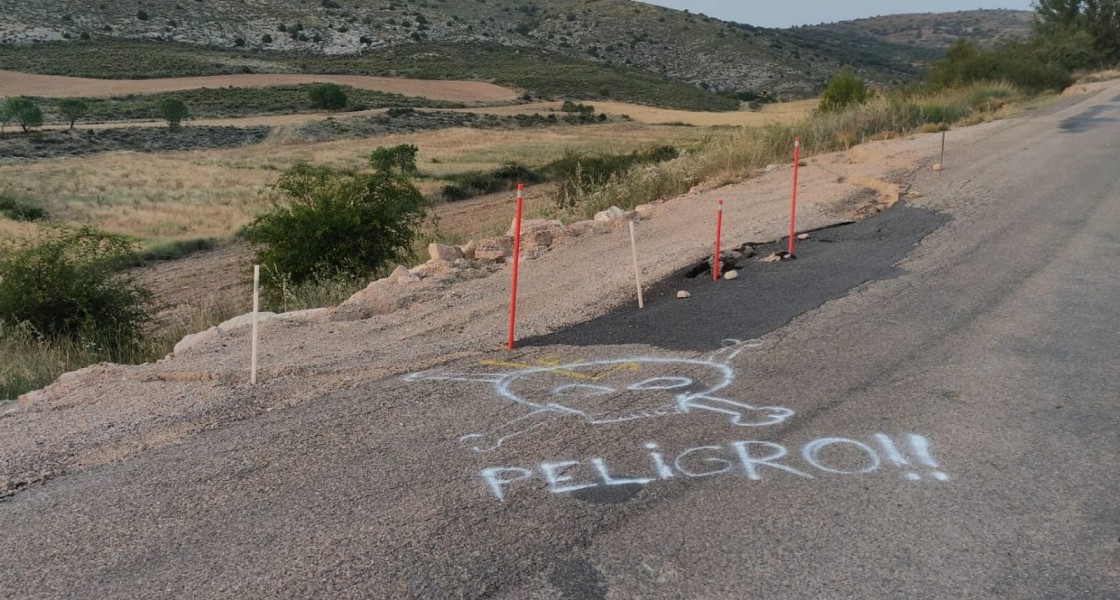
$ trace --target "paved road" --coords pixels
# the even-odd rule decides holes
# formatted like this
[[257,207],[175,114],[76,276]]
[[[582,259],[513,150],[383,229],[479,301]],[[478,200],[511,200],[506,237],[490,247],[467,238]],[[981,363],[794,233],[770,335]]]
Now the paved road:
[[[673,339],[662,339],[650,322],[615,316],[515,352],[378,383],[203,434],[189,442],[30,488],[0,506],[0,597],[46,597],[941,598],[1120,598],[1120,101],[1120,86],[1094,98],[1002,128],[979,144],[951,148],[944,175],[920,174],[913,183],[925,195],[870,229],[822,231],[796,262],[746,266],[742,280],[684,303],[654,296],[650,312],[689,326],[667,325]],[[756,344],[714,342],[753,337],[791,318]],[[845,266],[830,258],[839,254],[866,264]],[[769,305],[750,304],[751,291],[766,295]],[[880,253],[867,240],[891,240]]]

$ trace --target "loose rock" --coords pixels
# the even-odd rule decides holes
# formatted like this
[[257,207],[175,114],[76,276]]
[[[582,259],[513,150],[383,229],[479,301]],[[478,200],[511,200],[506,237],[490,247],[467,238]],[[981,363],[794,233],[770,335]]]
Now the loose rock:
[[431,260],[438,260],[450,262],[463,258],[463,253],[458,247],[446,245],[438,243],[430,243],[428,249]]
[[[224,332],[228,332],[233,330],[251,325],[253,321],[253,313],[250,312],[228,320],[218,325],[218,328]],[[277,317],[277,314],[272,312],[257,312],[257,321],[259,323],[271,320]]]
[[737,271],[731,270],[724,273],[724,279],[729,280],[734,280],[738,279],[739,275]]
[[572,222],[565,230],[568,235],[575,237],[591,234],[602,234],[610,232],[611,228],[605,223],[591,220]]
[[690,292],[683,290],[677,292],[677,298],[680,299],[686,299],[691,297],[692,296]]
[[640,221],[642,217],[640,213],[636,211],[627,211],[615,206],[613,206],[606,210],[599,212],[594,216],[594,220],[598,222],[617,222],[627,220]]
[[176,344],[173,350],[174,354],[180,354],[194,347],[220,338],[224,334],[219,327],[215,326],[204,331],[184,337],[180,342]]

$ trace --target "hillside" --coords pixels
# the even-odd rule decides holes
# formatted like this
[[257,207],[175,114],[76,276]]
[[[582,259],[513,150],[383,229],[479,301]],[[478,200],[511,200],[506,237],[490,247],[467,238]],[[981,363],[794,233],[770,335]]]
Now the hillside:
[[1003,10],[976,10],[945,13],[904,14],[883,16],[816,26],[807,29],[833,33],[875,38],[891,44],[926,49],[941,50],[960,37],[968,38],[981,44],[985,44],[1016,37],[1024,37],[1030,33],[1034,13],[1029,11]]
[[[0,62],[7,68],[57,74],[136,77],[154,75],[136,72],[135,65],[150,59],[152,45],[120,52],[123,41],[176,42],[180,48],[206,46],[211,53],[226,50],[222,68],[190,66],[168,72],[167,64],[196,63],[200,57],[156,55],[160,75],[214,74],[224,72],[291,72],[312,70],[429,77],[477,77],[517,85],[533,93],[557,93],[525,76],[532,71],[547,82],[556,76],[554,65],[597,70],[600,79],[620,81],[626,73],[682,83],[707,91],[799,97],[813,94],[844,62],[852,62],[872,81],[902,81],[918,74],[913,53],[866,36],[841,48],[804,47],[789,31],[762,29],[626,0],[390,0],[210,0],[148,0],[139,4],[85,0],[0,0]],[[62,51],[26,53],[15,48],[45,42],[65,44],[86,58],[88,70],[54,56]],[[507,70],[521,75],[504,77],[493,67],[496,53]],[[597,95],[629,99],[603,85]],[[450,60],[454,70],[441,65]]]

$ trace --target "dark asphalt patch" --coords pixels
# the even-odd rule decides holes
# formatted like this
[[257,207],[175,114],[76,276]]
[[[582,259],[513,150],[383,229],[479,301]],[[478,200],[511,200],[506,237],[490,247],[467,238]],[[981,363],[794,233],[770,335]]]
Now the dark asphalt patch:
[[1064,120],[1060,123],[1059,127],[1064,131],[1071,133],[1081,133],[1089,131],[1102,126],[1108,125],[1117,121],[1115,118],[1100,116],[1111,109],[1105,106],[1095,106],[1084,112]]
[[[786,241],[753,247],[755,257],[739,260],[739,279],[714,283],[709,274],[694,277],[697,267],[688,267],[653,285],[646,294],[646,309],[639,311],[635,304],[621,307],[597,319],[543,336],[521,340],[519,346],[642,344],[683,351],[717,350],[725,339],[745,340],[758,337],[785,325],[795,317],[847,294],[851,289],[870,281],[891,278],[899,274],[893,265],[905,256],[919,241],[949,220],[945,215],[932,211],[900,205],[860,222],[819,230],[807,240],[797,242],[794,260],[767,264],[757,259],[786,249]],[[675,296],[680,289],[690,292],[693,297],[679,301]]]
[[607,596],[608,589],[599,572],[593,564],[582,558],[573,558],[556,565],[551,572],[550,583],[566,598],[585,600],[604,600]]
[[621,504],[633,499],[645,488],[641,484],[626,484],[624,485],[605,485],[582,489],[572,492],[572,496],[580,500],[600,505]]

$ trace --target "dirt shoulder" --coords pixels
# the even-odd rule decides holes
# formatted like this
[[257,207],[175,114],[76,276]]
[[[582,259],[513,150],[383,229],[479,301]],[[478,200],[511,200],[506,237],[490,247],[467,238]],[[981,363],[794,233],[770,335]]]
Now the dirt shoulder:
[[[485,269],[430,268],[429,276],[418,282],[380,282],[374,288],[395,290],[391,302],[344,320],[274,320],[261,325],[260,386],[248,386],[249,329],[235,329],[156,364],[136,366],[100,365],[65,375],[44,390],[23,396],[17,403],[0,405],[0,496],[59,474],[77,471],[173,443],[204,430],[389,377],[468,357],[509,357],[503,350],[509,292],[509,265]],[[717,200],[725,200],[724,241],[727,246],[780,239],[788,225],[790,167],[777,167],[743,183],[691,193],[648,208],[638,228],[641,271],[650,284],[709,255]],[[629,239],[621,222],[603,232],[560,233],[547,251],[522,261],[518,336],[524,338],[554,331],[634,301]],[[798,228],[810,229],[847,221],[873,213],[896,201],[917,169],[928,168],[940,147],[940,135],[932,134],[863,145],[849,151],[813,157],[801,171]],[[949,133],[950,146],[967,144],[1009,124],[998,122]],[[207,261],[197,261],[198,272],[182,273],[183,278],[206,278]]]

